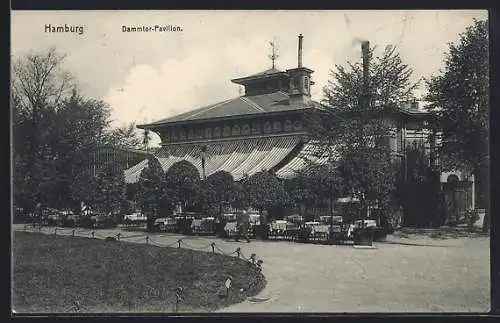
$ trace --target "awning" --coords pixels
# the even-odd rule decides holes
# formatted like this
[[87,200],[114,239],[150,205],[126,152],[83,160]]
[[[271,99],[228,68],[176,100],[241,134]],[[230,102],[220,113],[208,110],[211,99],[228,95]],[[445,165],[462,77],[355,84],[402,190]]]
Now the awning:
[[323,165],[327,163],[330,158],[330,155],[318,146],[312,143],[307,143],[297,155],[297,156],[275,173],[277,176],[284,179],[292,178],[296,176],[298,172],[302,171],[308,167],[312,165]]
[[[272,169],[288,156],[301,141],[300,136],[280,136],[276,137],[234,140],[223,142],[200,144],[193,144],[171,145],[163,147],[156,155],[164,171],[167,171],[171,166],[180,161],[184,160],[189,162],[197,168],[201,177],[202,173],[201,152],[202,145],[206,145],[207,150],[205,153],[205,172],[207,177],[218,171],[225,171],[231,173],[236,181],[246,175],[250,176],[262,170],[266,171]],[[126,183],[134,183],[138,181],[141,172],[147,165],[147,159],[125,171]]]

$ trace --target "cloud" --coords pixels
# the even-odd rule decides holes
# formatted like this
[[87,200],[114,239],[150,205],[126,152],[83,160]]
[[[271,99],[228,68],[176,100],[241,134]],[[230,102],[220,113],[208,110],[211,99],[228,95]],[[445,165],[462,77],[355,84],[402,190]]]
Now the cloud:
[[[168,59],[158,68],[148,65],[140,65],[130,69],[123,80],[112,85],[105,96],[105,101],[109,103],[113,110],[112,115],[113,125],[118,126],[133,121],[140,123],[155,121],[182,113],[201,106],[218,102],[238,95],[238,86],[229,81],[233,78],[240,77],[259,72],[271,67],[271,63],[267,55],[270,51],[268,44],[269,39],[259,34],[247,40],[238,39],[226,45],[224,49],[213,52],[194,48],[184,59]],[[317,49],[312,49],[304,53],[305,65],[316,70],[315,77],[316,82],[315,92],[321,89],[322,85],[326,80],[331,61],[326,54]],[[292,53],[287,53],[277,61],[284,68],[290,68],[296,59]]]

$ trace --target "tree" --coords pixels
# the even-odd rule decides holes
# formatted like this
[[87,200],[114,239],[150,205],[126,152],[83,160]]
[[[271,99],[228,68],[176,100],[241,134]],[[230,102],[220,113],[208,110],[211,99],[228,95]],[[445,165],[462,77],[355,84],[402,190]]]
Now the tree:
[[[34,193],[36,188],[42,181],[41,177],[44,166],[39,162],[44,160],[47,150],[41,141],[43,134],[47,129],[40,124],[47,119],[48,114],[53,114],[60,105],[63,99],[68,96],[73,84],[71,76],[61,68],[65,56],[59,55],[53,48],[44,53],[30,53],[22,57],[16,58],[13,63],[11,89],[14,116],[14,158],[20,162],[16,167],[14,175],[22,182],[25,189],[17,192],[29,195]],[[33,196],[25,196],[27,200]]]
[[274,175],[266,171],[261,171],[249,177],[244,181],[244,185],[248,194],[251,206],[258,210],[261,216],[261,224],[267,224],[267,217],[263,217],[263,211],[268,209],[274,205],[283,201],[285,194],[283,183]]
[[98,193],[97,180],[92,174],[88,166],[80,169],[78,173],[75,176],[71,184],[70,189],[70,193],[73,200],[78,204],[82,202],[86,205],[93,207],[96,202]]
[[406,181],[400,171],[396,185],[397,189],[395,198],[403,208],[404,212],[404,225],[411,225],[438,226],[444,224],[444,217],[436,209],[440,193],[439,190],[439,178],[436,178],[433,168],[429,164],[429,157],[423,142],[415,142],[406,148],[407,164],[407,177]]
[[222,215],[224,203],[232,203],[235,197],[235,186],[233,177],[230,173],[223,171],[219,171],[212,174],[204,181],[203,204],[204,210],[210,214],[220,216]]
[[186,161],[180,161],[171,166],[166,173],[166,184],[169,189],[171,201],[175,204],[181,204],[183,208],[194,206],[195,202],[199,200],[199,195],[201,194],[200,187],[201,189],[200,180],[200,174],[194,165]]
[[360,200],[362,214],[365,218],[369,205],[377,205],[389,203],[388,199],[395,187],[396,169],[387,139],[393,136],[394,126],[386,116],[403,101],[413,98],[413,90],[419,85],[411,82],[412,69],[404,63],[394,47],[387,46],[381,56],[374,57],[374,49],[365,48],[363,62],[349,63],[347,67],[336,65],[336,71],[331,71],[332,78],[324,89],[324,109],[323,113],[308,116],[311,122],[310,130],[311,142],[317,144],[319,154],[328,156],[331,167],[337,164],[345,186],[352,195]]
[[[47,203],[67,207],[74,204],[71,197],[88,196],[83,187],[90,181],[80,182],[83,170],[88,168],[93,149],[105,143],[106,130],[109,125],[110,107],[102,101],[85,98],[78,93],[74,80],[61,66],[65,58],[52,49],[45,53],[32,53],[16,59],[13,66],[11,101],[13,112],[13,157],[15,161],[14,172],[14,199],[26,206],[33,203],[37,198],[42,198]],[[83,192],[76,192],[77,188],[82,186]],[[67,200],[67,203],[56,202]]]
[[96,181],[96,189],[97,193],[95,199],[95,204],[100,211],[109,214],[116,215],[120,212],[126,198],[126,188],[124,172],[119,169],[117,169],[113,163],[108,163],[98,175]]
[[437,75],[433,76],[427,81],[428,93],[425,98],[429,104],[427,108],[434,114],[442,131],[442,144],[440,151],[443,170],[464,169],[474,176],[479,185],[477,186],[480,197],[477,203],[486,208],[483,230],[489,231],[489,150],[488,146],[489,138],[488,134],[489,106],[489,51],[488,26],[486,21],[474,20],[473,24],[462,33],[458,42],[449,44],[449,50],[445,57],[445,68]]
[[247,191],[247,187],[245,184],[248,179],[249,178],[245,175],[246,176],[241,179],[233,183],[234,196],[232,200],[231,205],[233,208],[240,209],[244,209],[250,207],[251,204],[250,199],[249,192]]
[[[134,149],[141,148],[141,140],[138,135],[136,131],[136,126],[134,122],[133,122],[124,126],[118,127],[110,131],[109,136],[109,144],[112,145],[123,148],[130,148]],[[149,142],[149,137],[147,138],[148,142]]]
[[330,208],[330,213],[333,217],[333,201],[340,197],[343,187],[343,180],[339,173],[339,171],[333,167],[329,165],[320,165],[315,167],[314,167],[308,172],[307,176],[310,182],[310,187],[313,194],[323,200],[327,200]]
[[137,200],[142,209],[147,215],[147,223],[148,231],[152,229],[155,220],[158,216],[162,205],[164,205],[166,197],[167,189],[165,174],[158,160],[153,157],[148,160],[148,165],[141,173],[138,183]]

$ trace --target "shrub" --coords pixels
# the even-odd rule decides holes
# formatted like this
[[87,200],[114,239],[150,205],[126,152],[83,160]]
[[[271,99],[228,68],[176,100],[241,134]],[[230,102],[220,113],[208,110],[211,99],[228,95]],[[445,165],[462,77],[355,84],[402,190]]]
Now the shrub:
[[255,226],[255,236],[258,238],[265,240],[267,240],[269,236],[269,225],[265,224],[259,224],[261,225]]
[[81,226],[84,228],[91,228],[93,227],[95,222],[92,220],[90,216],[83,216],[81,220]]
[[310,227],[302,227],[298,230],[297,234],[297,238],[299,242],[308,242],[312,232],[312,228]]
[[354,243],[360,245],[371,245],[371,244],[374,239],[375,232],[373,228],[369,227],[371,228],[367,228],[356,230],[353,233],[354,239]]
[[177,225],[179,230],[179,233],[184,234],[192,234],[192,229],[191,224],[192,226],[193,219],[186,218],[182,218],[177,221]]

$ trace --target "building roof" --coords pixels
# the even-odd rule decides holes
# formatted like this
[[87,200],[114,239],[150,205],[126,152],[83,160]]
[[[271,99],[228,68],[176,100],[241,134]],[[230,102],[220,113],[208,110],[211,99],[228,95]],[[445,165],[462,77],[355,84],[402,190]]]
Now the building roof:
[[252,75],[239,78],[232,79],[231,81],[234,83],[243,85],[251,81],[260,80],[265,79],[271,77],[284,77],[288,76],[287,72],[279,70],[273,67],[267,70]]
[[[137,125],[141,128],[152,128],[159,125],[189,121],[212,119],[248,115],[255,115],[267,113],[308,109],[312,106],[304,104],[294,104],[290,105],[289,97],[288,93],[281,91],[250,96],[241,96],[214,104],[209,105],[168,118],[164,119],[149,124]],[[317,107],[319,106],[319,103],[313,102],[312,107]]]

